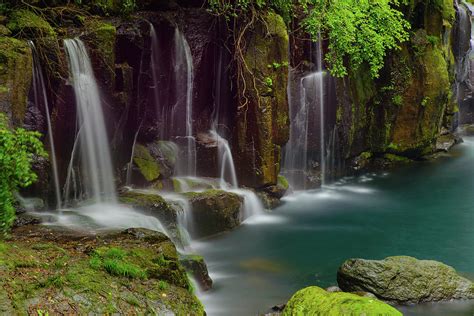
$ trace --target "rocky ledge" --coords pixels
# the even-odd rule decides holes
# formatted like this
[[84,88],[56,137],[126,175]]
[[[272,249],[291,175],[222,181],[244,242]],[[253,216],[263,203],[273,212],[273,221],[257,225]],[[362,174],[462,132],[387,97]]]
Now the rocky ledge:
[[129,229],[118,232],[109,232],[98,235],[90,235],[36,225],[19,227],[13,231],[11,241],[0,242],[0,314],[11,315],[27,313],[32,314],[120,314],[127,315],[152,314],[205,315],[202,305],[193,293],[193,288],[182,265],[179,261],[175,247],[167,237],[160,233],[144,229]]

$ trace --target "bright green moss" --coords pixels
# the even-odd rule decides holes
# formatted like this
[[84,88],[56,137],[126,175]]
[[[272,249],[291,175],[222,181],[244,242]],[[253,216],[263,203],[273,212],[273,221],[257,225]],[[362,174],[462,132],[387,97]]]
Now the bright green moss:
[[401,316],[402,314],[393,307],[374,298],[362,297],[354,294],[341,292],[330,293],[316,286],[312,286],[301,290],[292,296],[285,308],[283,312],[283,316],[293,316],[324,315],[329,316],[352,315],[361,315],[374,316],[378,315],[391,316]]
[[13,33],[17,34],[23,32],[28,32],[35,36],[48,37],[55,37],[56,35],[55,31],[47,21],[33,12],[28,10],[19,10],[13,12],[10,16],[7,26]]

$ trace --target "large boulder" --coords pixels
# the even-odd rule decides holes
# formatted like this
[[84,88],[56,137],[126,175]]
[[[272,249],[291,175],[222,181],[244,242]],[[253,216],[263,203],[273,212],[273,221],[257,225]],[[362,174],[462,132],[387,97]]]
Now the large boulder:
[[213,190],[215,189],[201,192],[190,192],[185,194],[189,199],[192,210],[193,223],[199,223],[190,229],[190,234],[194,237],[202,237],[212,235],[233,229],[241,224],[241,211],[243,203],[243,198],[237,194],[220,190]]
[[452,267],[436,261],[428,260],[419,260],[415,258],[406,256],[397,256],[379,260],[350,259],[343,263],[337,274],[338,285],[343,291],[354,292],[364,291],[372,293],[382,300],[389,302],[405,304],[457,299],[474,299],[474,287],[472,282],[458,275]]
[[303,289],[297,292],[291,298],[283,311],[283,316],[304,315],[326,315],[330,316],[343,315],[383,315],[387,316],[394,315],[403,315],[391,306],[376,299],[360,296],[355,294],[340,292],[329,292],[315,286],[311,286]]

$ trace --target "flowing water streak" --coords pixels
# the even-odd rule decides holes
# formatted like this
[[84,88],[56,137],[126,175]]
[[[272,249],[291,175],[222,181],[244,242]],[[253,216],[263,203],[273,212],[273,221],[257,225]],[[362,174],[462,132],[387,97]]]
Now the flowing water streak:
[[[179,72],[184,69],[186,76],[185,86],[186,104],[185,102],[186,110],[185,126],[186,150],[186,170],[183,174],[190,176],[194,176],[196,173],[196,149],[195,140],[193,134],[192,106],[193,92],[193,59],[189,45],[182,33],[176,27],[174,36],[175,46],[175,57],[176,67],[175,71]],[[183,90],[183,83],[178,81],[176,89],[179,97],[179,92]],[[175,110],[179,111],[179,109],[173,109],[173,118],[176,115]]]
[[49,106],[43,74],[35,45],[32,41],[27,41],[32,51],[33,59],[33,80],[32,80],[34,96],[34,102],[37,107],[43,102],[46,114],[48,132],[48,136],[50,147],[50,151],[54,186],[56,201],[56,208],[59,209],[61,208],[61,197],[57,164],[55,149],[55,145],[54,140],[50,114],[49,110]]
[[108,141],[105,127],[105,123],[99,91],[94,75],[90,59],[84,44],[80,39],[65,39],[64,45],[67,52],[70,72],[70,78],[72,82],[75,94],[79,124],[81,131],[79,138],[80,148],[82,155],[82,168],[84,190],[88,193],[89,197],[94,199],[97,202],[109,201],[113,203],[117,202],[113,173],[112,163]]
[[131,154],[129,162],[127,165],[126,180],[126,184],[127,186],[131,184],[132,169],[133,165],[133,160],[135,152],[135,148],[138,135],[140,131],[143,121],[142,121],[139,126],[135,134],[131,152]]
[[326,157],[325,134],[325,124],[324,109],[325,111],[324,102],[324,82],[323,61],[322,44],[321,39],[321,35],[319,34],[318,46],[316,51],[317,61],[317,72],[318,76],[316,82],[316,92],[319,97],[319,102],[320,136],[320,159],[321,181],[322,187],[325,183],[326,177]]

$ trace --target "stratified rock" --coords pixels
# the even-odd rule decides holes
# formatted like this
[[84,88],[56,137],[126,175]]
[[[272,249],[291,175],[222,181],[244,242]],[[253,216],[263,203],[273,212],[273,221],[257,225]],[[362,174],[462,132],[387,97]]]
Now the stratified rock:
[[180,259],[180,263],[192,274],[199,286],[202,291],[206,291],[212,288],[212,284],[213,282],[208,273],[208,269],[203,257],[198,255],[186,255]]
[[419,260],[415,258],[403,256],[389,257],[383,260],[348,259],[339,269],[337,275],[338,284],[341,289],[348,292],[370,292],[385,301],[404,304],[457,299],[474,299],[474,287],[472,282],[458,275],[453,268],[437,261],[427,260]]
[[237,194],[220,190],[209,190],[202,192],[190,192],[185,194],[189,199],[190,204],[192,208],[192,212],[193,222],[197,224],[190,232],[193,237],[203,237],[219,233],[230,230],[241,224],[241,211],[243,203],[243,198]]
[[287,304],[283,312],[282,316],[303,315],[383,315],[387,316],[394,315],[403,315],[391,306],[385,303],[372,298],[362,297],[354,294],[341,292],[328,292],[316,286],[312,286],[303,289],[294,294]]

